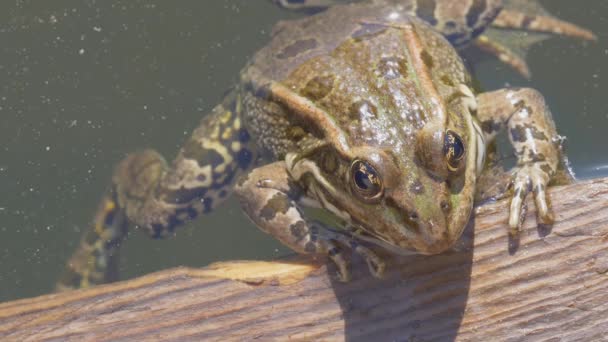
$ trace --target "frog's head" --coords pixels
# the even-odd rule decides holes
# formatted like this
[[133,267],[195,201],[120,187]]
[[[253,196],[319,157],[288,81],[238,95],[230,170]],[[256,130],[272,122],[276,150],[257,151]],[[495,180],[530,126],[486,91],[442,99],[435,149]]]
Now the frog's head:
[[468,131],[459,131],[455,128],[426,127],[418,132],[415,145],[411,147],[411,153],[396,155],[394,150],[379,149],[367,146],[354,149],[354,156],[346,176],[352,200],[348,211],[352,219],[374,237],[393,245],[426,254],[438,253],[447,249],[459,238],[468,221],[472,209],[475,183],[475,137],[471,139]]
[[347,151],[335,152],[335,145],[325,150],[319,150],[308,158],[308,174],[307,186],[323,207],[331,211],[353,226],[361,228],[370,239],[402,249],[424,254],[435,254],[450,248],[460,236],[467,224],[472,210],[475,188],[476,171],[483,161],[477,157],[483,154],[483,145],[470,113],[457,115],[447,114],[441,122],[431,121],[412,133],[406,142],[393,145],[371,144],[362,140],[356,140],[357,146],[350,146]]
[[[309,135],[293,144],[299,149],[298,155],[286,161],[291,177],[304,184],[313,199],[347,223],[364,231],[366,237],[395,247],[427,254],[439,253],[453,245],[467,224],[472,210],[480,151],[484,146],[478,142],[481,136],[476,129],[471,112],[476,108],[475,96],[465,84],[469,83],[460,59],[444,39],[413,26],[398,30],[387,29],[365,41],[347,40],[330,55],[313,58],[298,66],[282,84],[272,83],[270,90],[272,100],[279,103],[293,119],[293,126],[304,126]],[[429,48],[428,40],[433,40],[434,48]]]

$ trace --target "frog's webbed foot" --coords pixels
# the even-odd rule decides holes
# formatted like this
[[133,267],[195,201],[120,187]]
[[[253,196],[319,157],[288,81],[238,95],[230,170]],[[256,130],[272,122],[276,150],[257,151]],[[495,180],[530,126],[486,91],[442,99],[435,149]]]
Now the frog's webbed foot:
[[[494,56],[526,78],[530,78],[531,74],[525,59],[526,51],[534,44],[547,38],[551,35],[565,36],[585,40],[593,41],[597,39],[593,32],[568,22],[552,17],[537,4],[532,8],[523,8],[519,10],[508,8],[503,9],[492,22],[490,27],[473,42],[474,46]],[[526,36],[505,32],[505,30],[526,31]],[[524,5],[511,4],[516,7]]]
[[533,191],[537,214],[539,223],[549,225],[554,222],[554,217],[549,206],[549,200],[547,196],[546,189],[550,175],[541,169],[539,163],[530,163],[525,165],[517,166],[512,170],[512,181],[513,195],[510,206],[509,226],[512,231],[517,231],[523,221],[523,217],[525,216],[524,201],[530,191]]
[[588,30],[571,23],[546,15],[531,15],[525,12],[504,8],[494,20],[490,26],[503,29],[512,29],[533,32],[541,32],[593,41],[598,40],[594,33]]
[[512,196],[510,208],[509,225],[512,232],[516,232],[520,227],[525,211],[525,199],[529,192],[533,192],[536,205],[538,222],[542,224],[551,224],[553,220],[546,188],[550,181],[555,177],[560,160],[561,152],[561,139],[557,134],[553,120],[542,95],[533,89],[527,88],[520,89],[504,89],[492,92],[483,93],[478,96],[478,115],[488,142],[494,139],[499,130],[506,128],[517,159],[517,164],[512,170],[511,182]]
[[473,45],[483,51],[495,57],[499,60],[513,69],[522,76],[528,79],[531,77],[531,72],[525,58],[505,45],[492,38],[486,34],[481,34],[473,43]]
[[343,252],[343,248],[348,247],[365,257],[374,275],[381,274],[384,268],[382,261],[371,251],[365,247],[358,244],[343,234],[330,229],[322,224],[305,218],[299,204],[307,199],[299,186],[293,182],[287,172],[285,162],[275,162],[253,170],[236,185],[235,191],[247,216],[261,229],[270,234],[298,253],[314,255],[325,255],[331,259],[338,269],[338,280],[345,282],[351,279],[350,259]]

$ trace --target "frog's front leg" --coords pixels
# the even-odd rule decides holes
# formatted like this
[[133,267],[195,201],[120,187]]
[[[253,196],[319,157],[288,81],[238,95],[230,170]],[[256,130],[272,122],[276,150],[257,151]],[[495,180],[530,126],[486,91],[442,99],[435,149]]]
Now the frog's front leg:
[[488,141],[494,139],[499,130],[506,129],[518,162],[512,171],[512,183],[513,195],[510,207],[509,225],[513,233],[518,229],[522,221],[522,207],[528,192],[533,191],[537,210],[537,215],[540,223],[549,224],[553,222],[553,215],[550,209],[546,191],[546,187],[556,173],[560,157],[560,146],[561,138],[557,133],[551,114],[542,96],[538,91],[528,88],[506,89],[479,94],[477,98],[478,102],[477,115],[481,123],[482,129]]
[[320,223],[306,219],[299,204],[310,199],[305,196],[303,189],[292,180],[286,169],[286,163],[281,161],[270,164],[254,169],[235,186],[235,191],[247,216],[263,231],[272,235],[294,251],[301,254],[326,255],[337,265],[340,281],[346,281],[350,280],[349,262],[341,250],[340,245],[346,245],[365,258],[373,275],[380,277],[385,264],[370,250],[343,234],[330,230]]

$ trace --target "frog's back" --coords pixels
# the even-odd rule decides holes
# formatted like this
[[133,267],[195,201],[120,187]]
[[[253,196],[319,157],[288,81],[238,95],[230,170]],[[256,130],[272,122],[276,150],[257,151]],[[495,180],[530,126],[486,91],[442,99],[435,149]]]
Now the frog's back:
[[[432,56],[431,61],[442,73],[441,77],[446,80],[445,74],[449,74],[453,83],[464,82],[467,77],[466,72],[456,51],[446,40],[429,25],[417,18],[409,15],[410,9],[391,6],[355,3],[335,6],[319,14],[292,21],[281,21],[274,26],[271,42],[257,52],[242,74],[243,84],[251,83],[256,87],[272,81],[281,81],[287,78],[298,66],[316,57],[330,54],[340,46],[349,41],[361,42],[368,41],[382,34],[390,27],[396,28],[414,25],[422,43],[428,46],[423,47],[427,56]],[[391,49],[382,46],[380,52]],[[368,48],[378,48],[369,43]],[[361,49],[367,48],[362,44]]]
[[315,125],[301,124],[301,117],[265,99],[265,86],[277,82],[293,93],[287,97],[301,96],[313,102],[344,134],[349,145],[383,146],[408,154],[413,152],[405,148],[412,145],[419,130],[432,120],[440,120],[443,111],[458,113],[463,112],[458,108],[438,108],[437,104],[450,103],[449,99],[459,92],[458,84],[467,83],[468,76],[457,52],[444,37],[427,24],[419,19],[382,6],[352,4],[332,8],[321,14],[296,21],[282,23],[277,26],[271,43],[258,52],[242,74],[242,82],[247,93],[244,98],[247,125],[264,150],[269,150],[275,158],[282,159],[289,151],[301,151],[317,135]]

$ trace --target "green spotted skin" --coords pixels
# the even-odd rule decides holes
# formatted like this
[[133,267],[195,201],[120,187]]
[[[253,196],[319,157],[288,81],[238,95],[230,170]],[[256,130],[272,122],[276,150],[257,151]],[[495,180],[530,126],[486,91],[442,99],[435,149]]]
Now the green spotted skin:
[[[170,237],[181,224],[213,210],[234,192],[245,213],[258,227],[298,253],[330,258],[337,267],[339,280],[350,280],[348,249],[364,258],[373,276],[381,277],[385,266],[374,250],[380,247],[399,254],[436,254],[451,248],[468,223],[477,193],[488,194],[480,179],[486,184],[508,183],[512,191],[492,196],[511,196],[509,224],[514,232],[521,224],[522,205],[529,192],[534,196],[540,223],[550,224],[553,219],[545,188],[556,176],[561,158],[561,140],[542,94],[530,88],[509,88],[477,94],[457,49],[479,41],[513,66],[521,62],[502,57],[509,51],[482,35],[489,26],[563,33],[588,39],[592,33],[549,17],[526,15],[509,9],[505,18],[501,0],[378,0],[355,2],[328,0],[273,0],[283,7],[321,11],[314,15],[276,25],[270,43],[258,51],[240,74],[240,82],[200,123],[169,165],[159,153],[149,149],[129,155],[116,166],[108,194],[103,197],[90,230],[86,232],[57,287],[61,289],[85,287],[114,280],[119,249],[130,225],[136,225],[155,238]],[[518,164],[498,179],[487,176],[486,150],[500,130],[508,133]],[[307,217],[305,207],[319,208],[335,217],[336,227]]]

